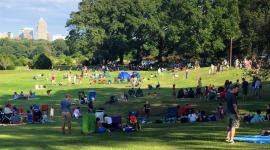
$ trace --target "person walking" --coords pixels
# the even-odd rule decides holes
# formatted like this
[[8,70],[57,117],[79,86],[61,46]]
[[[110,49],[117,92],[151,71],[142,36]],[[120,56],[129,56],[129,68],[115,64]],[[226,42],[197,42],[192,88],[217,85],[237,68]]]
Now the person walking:
[[65,131],[65,127],[67,124],[68,130],[69,135],[71,132],[71,101],[70,103],[71,99],[71,95],[67,94],[65,99],[62,101],[61,102],[60,107],[61,105],[62,125],[62,130],[63,134],[67,133]]
[[236,133],[236,129],[238,129],[240,125],[240,118],[238,109],[238,105],[236,97],[235,93],[236,94],[237,94],[239,89],[239,86],[235,85],[231,85],[229,88],[229,89],[225,96],[225,99],[227,103],[227,107],[228,121],[228,128],[226,142],[233,143],[234,143],[234,137]]

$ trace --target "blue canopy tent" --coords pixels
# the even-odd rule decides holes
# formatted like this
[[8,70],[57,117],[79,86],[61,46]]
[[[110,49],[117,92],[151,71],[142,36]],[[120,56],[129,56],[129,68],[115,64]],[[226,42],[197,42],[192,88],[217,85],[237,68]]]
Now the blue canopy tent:
[[140,78],[140,73],[136,71],[135,71],[133,72],[132,73],[132,77],[133,77],[137,76],[135,77]]
[[121,72],[120,74],[119,72],[118,78],[125,80],[127,80],[131,77],[129,73],[127,72]]

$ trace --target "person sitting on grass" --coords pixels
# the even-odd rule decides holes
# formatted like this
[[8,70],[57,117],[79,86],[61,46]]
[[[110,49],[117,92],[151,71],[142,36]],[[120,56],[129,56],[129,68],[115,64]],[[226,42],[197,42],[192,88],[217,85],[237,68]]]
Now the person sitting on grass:
[[129,122],[130,124],[133,128],[134,129],[137,131],[141,129],[140,125],[137,119],[136,113],[134,112],[132,112],[129,117]]
[[218,97],[216,97],[220,100],[224,100],[226,94],[225,89],[224,87],[219,87],[218,90]]
[[13,100],[18,100],[19,98],[19,94],[18,96],[17,92],[14,92],[13,96]]
[[104,123],[102,124],[104,128],[105,127],[109,133],[110,131],[111,133],[110,129],[111,131],[112,125],[112,117],[111,117],[106,114],[104,114]]
[[190,98],[194,98],[195,96],[195,94],[192,88],[190,88],[188,92],[188,97]]
[[136,93],[134,89],[135,88],[131,88],[131,90],[130,88],[128,92],[129,96],[135,96],[135,92]]
[[156,89],[160,89],[160,83],[158,82],[156,86]]
[[201,122],[208,122],[209,121],[208,116],[207,116],[205,111],[202,110],[202,112],[201,110],[198,116],[198,121]]
[[33,115],[31,111],[27,110],[27,123],[33,123]]
[[217,111],[216,115],[218,119],[223,120],[224,118],[224,108],[222,103],[219,103],[218,108],[217,106]]
[[97,117],[96,120],[96,132],[98,133],[102,133],[106,132],[106,128],[103,127],[99,117]]
[[142,90],[139,88],[138,88],[135,95],[137,96],[135,97],[143,97],[143,95],[144,95]]
[[19,99],[27,99],[28,97],[22,90],[19,96]]
[[30,89],[29,94],[29,98],[35,98],[36,96],[35,92],[32,92]]
[[182,89],[180,89],[177,94],[177,98],[183,98],[184,96],[184,90]]
[[254,123],[261,122],[265,121],[264,117],[261,115],[261,110],[257,110],[257,114],[250,120],[250,123]]
[[189,122],[193,123],[197,121],[198,117],[198,116],[195,111],[194,109],[191,109],[190,113],[188,114]]
[[184,98],[188,98],[189,95],[188,90],[189,89],[184,89]]
[[270,121],[270,104],[267,105],[266,116],[266,120],[269,121]]
[[80,107],[77,107],[73,112],[73,117],[76,117],[74,118],[79,119],[79,117],[81,117]]
[[53,90],[49,89],[51,90],[47,90],[47,95],[50,96],[51,96],[51,91]]
[[49,122],[48,117],[45,111],[44,110],[42,117],[41,123],[44,123],[42,124],[47,123]]

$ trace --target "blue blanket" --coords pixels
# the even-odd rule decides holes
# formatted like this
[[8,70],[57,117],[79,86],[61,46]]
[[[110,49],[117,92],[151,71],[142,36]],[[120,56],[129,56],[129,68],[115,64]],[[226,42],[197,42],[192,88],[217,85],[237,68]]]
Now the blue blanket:
[[270,136],[263,136],[257,135],[259,136],[247,136],[235,137],[234,139],[235,141],[246,142],[253,143],[266,144],[270,144]]

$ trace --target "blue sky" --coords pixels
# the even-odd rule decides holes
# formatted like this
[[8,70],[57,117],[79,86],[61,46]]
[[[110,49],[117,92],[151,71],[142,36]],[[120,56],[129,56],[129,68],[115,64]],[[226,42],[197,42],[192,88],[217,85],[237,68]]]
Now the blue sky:
[[65,27],[66,22],[69,18],[69,14],[73,11],[78,11],[78,3],[82,0],[0,0],[0,32],[11,32],[15,35],[18,35],[20,29],[26,27],[30,27],[35,29],[38,21],[40,17],[43,17],[46,21],[48,25],[48,30],[51,35],[58,34],[68,35],[67,29]]

